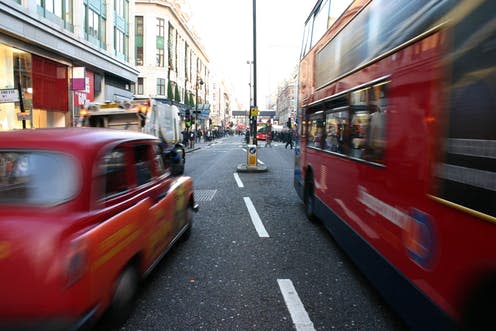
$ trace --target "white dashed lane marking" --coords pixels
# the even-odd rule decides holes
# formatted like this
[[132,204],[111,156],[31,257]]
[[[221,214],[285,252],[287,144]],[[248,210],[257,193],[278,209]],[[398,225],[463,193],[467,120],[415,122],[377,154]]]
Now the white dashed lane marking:
[[233,173],[235,180],[239,188],[243,188],[244,186],[244,185],[239,176],[237,173]]
[[299,297],[290,279],[277,279],[280,289],[287,307],[289,311],[294,324],[297,331],[314,331],[315,329],[313,323],[310,319],[308,314],[304,307],[302,302]]
[[250,198],[248,197],[244,197],[244,200],[250,215],[252,221],[259,236],[260,237],[270,237],[265,228],[253,204]]

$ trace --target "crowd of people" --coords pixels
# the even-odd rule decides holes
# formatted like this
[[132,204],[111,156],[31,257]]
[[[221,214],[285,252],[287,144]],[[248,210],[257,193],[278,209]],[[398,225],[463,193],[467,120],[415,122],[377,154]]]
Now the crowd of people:
[[185,146],[189,148],[193,148],[196,143],[204,142],[208,142],[218,138],[220,138],[233,133],[228,130],[222,130],[222,128],[208,129],[199,129],[195,130],[190,128],[183,131],[182,132],[183,137],[182,142]]
[[[273,131],[270,126],[268,126],[265,135],[265,147],[272,147],[272,141],[275,141],[285,143],[285,148],[288,148],[293,149],[294,145],[294,141],[295,137],[293,129],[287,129],[280,131]],[[250,131],[248,128],[245,132],[245,139],[246,143],[249,143],[250,137]]]

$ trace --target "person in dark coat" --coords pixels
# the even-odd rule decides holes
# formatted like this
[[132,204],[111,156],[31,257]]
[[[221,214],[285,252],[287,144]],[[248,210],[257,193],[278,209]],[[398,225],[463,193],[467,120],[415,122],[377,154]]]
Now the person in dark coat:
[[290,149],[293,149],[293,130],[291,129],[289,129],[286,135],[286,143],[285,148],[287,148],[289,144],[290,145]]

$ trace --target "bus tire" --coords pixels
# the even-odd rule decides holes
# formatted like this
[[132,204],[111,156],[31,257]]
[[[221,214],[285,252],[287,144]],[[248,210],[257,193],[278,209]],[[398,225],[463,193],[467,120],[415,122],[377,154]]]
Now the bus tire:
[[494,299],[496,296],[496,273],[488,273],[479,281],[477,286],[473,289],[468,297],[468,300],[465,300],[465,305],[462,311],[462,331],[477,330],[485,330],[494,328],[494,313],[496,310],[496,303]]
[[308,172],[307,176],[305,180],[304,193],[304,201],[305,213],[308,219],[312,222],[314,222],[318,220],[315,214],[315,201],[313,181],[313,177],[311,172]]

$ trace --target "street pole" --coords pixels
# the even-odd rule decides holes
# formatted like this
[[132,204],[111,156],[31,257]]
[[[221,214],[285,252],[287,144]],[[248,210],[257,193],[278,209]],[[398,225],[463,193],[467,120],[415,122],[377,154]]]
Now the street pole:
[[19,79],[18,83],[19,103],[20,111],[22,115],[22,128],[26,130],[26,121],[24,115],[25,111],[23,97],[23,91],[21,82],[22,78],[22,71],[21,73],[22,67],[21,58],[19,57],[17,58],[18,62],[18,73]]
[[196,83],[196,93],[195,112],[195,143],[197,138],[198,132],[198,99],[199,101],[198,94],[198,85],[203,85],[203,80],[197,76]]
[[[257,62],[256,39],[256,0],[253,0],[253,106],[252,104],[253,109],[257,109]],[[256,114],[252,114],[251,123],[253,139],[253,142],[256,146],[257,142],[256,136],[257,130],[257,118]]]
[[268,170],[267,166],[263,163],[259,164],[257,158],[257,142],[256,138],[257,130],[257,118],[258,114],[257,101],[257,85],[256,44],[256,0],[253,0],[253,104],[250,108],[250,128],[251,132],[250,136],[252,141],[250,141],[247,150],[247,165],[240,164],[237,168],[238,171],[247,172],[263,172]]
[[198,132],[198,79],[197,77],[196,84],[196,89],[195,93],[196,97],[195,106],[195,125],[194,140],[194,144],[196,143]]
[[[253,61],[251,61],[247,60],[246,62],[249,66],[249,106],[247,114],[247,116],[244,120],[246,124],[250,131],[249,139],[247,140],[251,140],[252,135],[251,130],[251,118],[250,111],[253,105],[252,92],[252,69]],[[249,142],[250,141],[246,142],[249,143]]]
[[246,62],[249,66],[249,105],[251,108],[252,104],[252,100],[253,102],[252,95],[252,67],[253,61],[246,61]]

